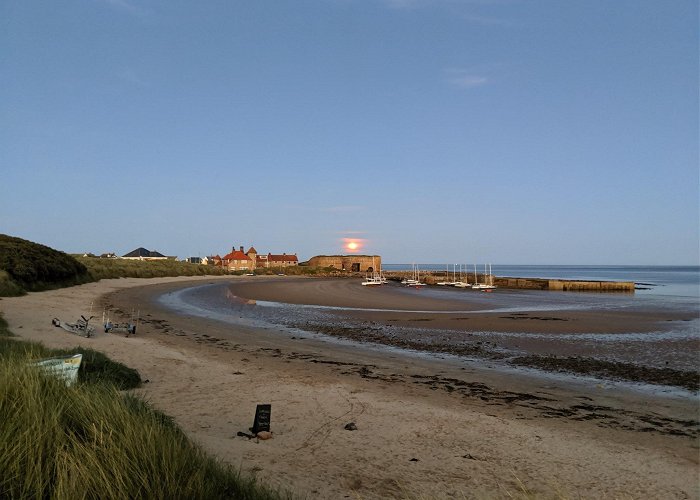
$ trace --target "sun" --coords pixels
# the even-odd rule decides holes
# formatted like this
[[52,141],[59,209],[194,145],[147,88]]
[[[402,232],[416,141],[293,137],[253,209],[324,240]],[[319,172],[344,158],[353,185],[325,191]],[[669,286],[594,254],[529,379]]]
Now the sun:
[[352,253],[358,253],[363,247],[365,243],[365,240],[361,238],[343,238],[343,248],[345,252]]

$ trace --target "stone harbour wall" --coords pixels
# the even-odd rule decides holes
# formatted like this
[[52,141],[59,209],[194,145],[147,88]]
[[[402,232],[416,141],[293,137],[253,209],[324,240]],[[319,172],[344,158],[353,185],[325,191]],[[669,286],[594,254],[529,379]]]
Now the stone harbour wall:
[[626,292],[633,293],[635,289],[634,282],[596,281],[568,280],[525,278],[494,277],[494,284],[503,288],[526,289],[533,289],[559,291],[575,291],[598,292]]

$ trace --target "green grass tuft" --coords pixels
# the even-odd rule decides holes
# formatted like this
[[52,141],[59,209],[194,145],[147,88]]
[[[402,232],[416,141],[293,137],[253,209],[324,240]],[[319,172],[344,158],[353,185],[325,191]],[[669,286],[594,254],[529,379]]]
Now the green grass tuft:
[[100,383],[112,385],[119,390],[125,390],[139,387],[142,381],[138,371],[111,360],[102,353],[89,349],[80,347],[71,349],[49,349],[41,344],[0,336],[0,362],[18,359],[35,360],[81,353],[83,356],[79,376],[81,382],[96,384]]
[[110,384],[81,384],[68,388],[59,379],[45,375],[17,358],[0,364],[0,443],[0,497],[5,498],[238,498],[264,499],[281,497],[205,454],[200,448],[189,441],[185,435],[172,421],[134,396],[123,396]]
[[[138,397],[118,391],[138,379],[138,373],[92,350],[53,351],[37,344],[0,336],[0,478],[0,498],[122,498],[275,499],[292,497],[261,485],[252,477],[245,477],[229,466],[209,456],[199,447],[191,442],[170,417],[152,408]],[[81,351],[84,356],[78,384],[69,388],[58,378],[43,373],[31,363],[39,358]]]
[[20,296],[26,294],[26,291],[18,284],[17,284],[7,272],[1,269],[0,270],[0,297],[5,296],[5,297]]
[[1,312],[0,314],[0,339],[3,337],[12,337],[15,335],[9,330],[7,321],[3,318]]

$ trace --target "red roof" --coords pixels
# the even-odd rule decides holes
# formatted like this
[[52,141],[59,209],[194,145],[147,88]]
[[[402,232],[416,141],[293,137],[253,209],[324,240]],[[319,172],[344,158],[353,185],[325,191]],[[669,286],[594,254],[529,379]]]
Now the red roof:
[[232,260],[250,260],[250,258],[245,254],[239,250],[237,250],[228,254],[223,257],[223,260],[231,261]]
[[284,254],[280,255],[268,254],[268,260],[271,261],[298,261],[298,259],[296,255],[290,255]]

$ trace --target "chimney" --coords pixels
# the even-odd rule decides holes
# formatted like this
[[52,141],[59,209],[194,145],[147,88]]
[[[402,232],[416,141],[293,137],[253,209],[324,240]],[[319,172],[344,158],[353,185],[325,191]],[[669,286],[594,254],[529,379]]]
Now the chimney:
[[240,246],[240,251],[243,252],[244,250],[244,246]]
[[232,247],[232,252],[235,252],[235,246]]

